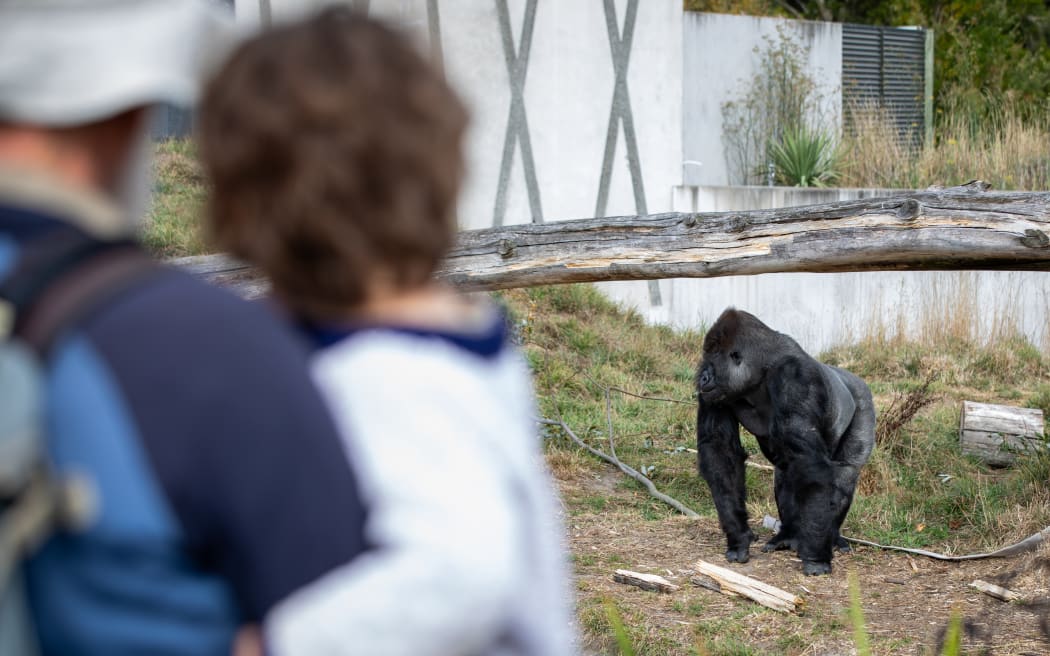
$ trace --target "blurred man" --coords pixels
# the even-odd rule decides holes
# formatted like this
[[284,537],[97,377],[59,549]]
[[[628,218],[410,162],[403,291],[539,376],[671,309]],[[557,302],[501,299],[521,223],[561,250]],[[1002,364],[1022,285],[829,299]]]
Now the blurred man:
[[[49,459],[57,473],[75,475],[93,491],[95,511],[82,528],[53,535],[24,567],[29,603],[44,654],[226,654],[238,624],[258,622],[281,598],[363,551],[363,511],[345,451],[309,378],[300,344],[260,308],[179,272],[158,266],[138,272],[55,338],[46,360],[46,439]],[[106,246],[131,237],[148,193],[148,108],[160,102],[190,103],[209,52],[224,31],[221,20],[206,7],[187,0],[0,0],[0,283],[16,275],[32,257],[58,243],[75,243],[108,257]],[[78,279],[53,282],[76,292]],[[92,261],[74,276],[87,277]]]

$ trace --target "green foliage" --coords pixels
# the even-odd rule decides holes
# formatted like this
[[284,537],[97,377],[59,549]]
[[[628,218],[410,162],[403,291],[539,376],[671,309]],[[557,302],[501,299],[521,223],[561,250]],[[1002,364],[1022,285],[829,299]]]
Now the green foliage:
[[858,656],[871,656],[872,652],[866,629],[863,611],[861,606],[859,584],[855,572],[851,571],[848,576],[849,595],[850,599],[849,615],[853,631],[854,641]]
[[684,10],[689,11],[699,11],[721,13],[753,15],[772,15],[778,11],[777,5],[771,0],[684,0]]
[[915,25],[933,29],[935,41],[935,103],[943,109],[949,101],[961,103],[966,114],[979,118],[986,114],[989,99],[1012,98],[1031,108],[1033,116],[1042,111],[1042,104],[1050,94],[1050,4],[1042,0],[891,0],[783,0],[777,1],[749,0],[737,11],[721,0],[685,0],[685,9],[776,16],[891,26]]
[[619,648],[619,652],[621,656],[635,656],[635,651],[629,637],[625,629],[619,612],[616,607],[611,601],[606,601],[605,606],[606,616]]
[[769,164],[773,163],[771,150],[789,135],[800,133],[829,134],[832,128],[822,115],[821,106],[823,99],[815,81],[806,70],[808,51],[786,29],[778,28],[776,37],[764,37],[765,46],[754,51],[760,60],[756,75],[746,83],[738,97],[722,105],[724,151],[732,184],[761,184],[766,182]]
[[941,656],[957,656],[962,653],[962,620],[961,616],[957,610],[953,610],[951,616],[944,639],[941,654]]
[[820,132],[801,124],[785,131],[778,140],[771,145],[770,154],[776,169],[777,180],[780,184],[803,187],[826,187],[836,183],[840,176],[838,169],[839,152],[835,138],[829,132]]

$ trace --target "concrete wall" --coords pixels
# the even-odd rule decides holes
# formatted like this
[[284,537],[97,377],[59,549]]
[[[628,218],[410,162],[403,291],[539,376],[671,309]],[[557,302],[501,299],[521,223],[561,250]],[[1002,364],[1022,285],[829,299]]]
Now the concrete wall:
[[[972,323],[985,334],[1009,333],[1016,329],[1045,350],[1050,349],[1050,272],[949,271],[943,272],[785,273],[705,279],[677,279],[664,282],[664,306],[656,312],[644,305],[634,305],[653,320],[666,321],[679,328],[710,326],[725,307],[732,305],[756,314],[776,329],[794,336],[803,347],[815,353],[838,344],[847,343],[886,328],[891,334],[899,328],[908,336],[920,337],[924,327],[951,322],[951,313],[960,310],[972,315]],[[890,195],[900,191],[873,189],[816,189],[753,187],[681,187],[675,190],[676,211],[721,211],[775,208]]]
[[824,114],[837,118],[841,105],[842,24],[692,12],[685,12],[683,28],[683,110],[682,139],[684,159],[682,179],[686,185],[725,185],[737,182],[729,180],[722,139],[722,104],[743,96],[758,70],[760,59],[758,52],[767,46],[766,38],[776,40],[780,29],[809,51],[806,70],[817,83],[824,100]]

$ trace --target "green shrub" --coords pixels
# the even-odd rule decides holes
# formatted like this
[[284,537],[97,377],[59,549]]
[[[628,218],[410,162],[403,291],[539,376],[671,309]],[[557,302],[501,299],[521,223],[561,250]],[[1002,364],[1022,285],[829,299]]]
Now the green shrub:
[[778,141],[771,144],[770,152],[776,171],[777,181],[782,185],[805,187],[825,187],[835,184],[840,176],[838,165],[840,159],[837,141],[830,133],[801,126],[785,131]]

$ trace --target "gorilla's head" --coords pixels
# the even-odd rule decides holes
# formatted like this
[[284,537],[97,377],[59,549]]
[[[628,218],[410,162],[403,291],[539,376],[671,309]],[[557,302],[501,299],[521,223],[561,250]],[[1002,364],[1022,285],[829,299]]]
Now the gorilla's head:
[[706,335],[703,346],[703,358],[698,368],[696,380],[697,390],[705,401],[712,403],[731,401],[749,392],[762,382],[765,370],[766,353],[769,347],[769,339],[777,334],[751,314],[731,307],[722,313]]

